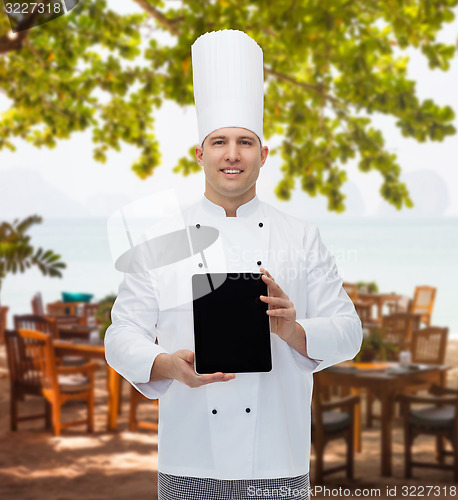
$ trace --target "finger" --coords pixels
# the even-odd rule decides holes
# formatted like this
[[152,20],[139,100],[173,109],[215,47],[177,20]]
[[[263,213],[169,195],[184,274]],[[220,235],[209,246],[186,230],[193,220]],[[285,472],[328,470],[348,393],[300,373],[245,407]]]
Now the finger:
[[295,318],[295,314],[294,309],[287,308],[279,308],[275,309],[270,309],[265,312],[270,316],[281,317],[282,317],[286,319],[291,320]]
[[199,381],[202,385],[221,381],[227,381],[231,380],[235,378],[235,374],[225,374],[221,372],[216,372],[218,373],[199,375],[197,375]]
[[279,297],[288,298],[286,294],[278,284],[272,279],[264,275],[263,274],[263,279],[267,286],[269,291],[269,296],[275,296]]
[[289,308],[293,305],[288,298],[279,297],[271,296],[267,296],[261,295],[259,299],[266,303],[270,305],[277,307]]
[[274,279],[271,275],[265,268],[261,267],[260,270],[263,274],[264,272],[266,276],[267,274],[267,277],[273,280],[274,281],[275,281]]
[[194,354],[192,351],[185,349],[181,349],[176,352],[176,355],[180,358],[189,363],[194,363]]

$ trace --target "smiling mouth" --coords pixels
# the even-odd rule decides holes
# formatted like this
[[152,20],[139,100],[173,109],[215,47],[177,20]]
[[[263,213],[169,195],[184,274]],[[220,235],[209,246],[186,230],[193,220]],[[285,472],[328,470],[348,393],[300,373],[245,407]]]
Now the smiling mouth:
[[221,169],[222,172],[226,174],[239,174],[243,172],[243,170],[237,169]]

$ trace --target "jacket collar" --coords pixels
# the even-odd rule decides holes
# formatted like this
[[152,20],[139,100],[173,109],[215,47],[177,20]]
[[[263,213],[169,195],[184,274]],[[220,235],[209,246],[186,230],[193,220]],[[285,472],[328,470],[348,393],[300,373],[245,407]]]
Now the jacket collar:
[[[239,207],[236,211],[236,217],[248,217],[255,214],[258,208],[260,203],[259,198],[255,195],[251,200],[244,204]],[[204,195],[202,199],[202,206],[205,212],[209,213],[213,215],[222,217],[226,217],[226,213],[224,208],[212,202]]]

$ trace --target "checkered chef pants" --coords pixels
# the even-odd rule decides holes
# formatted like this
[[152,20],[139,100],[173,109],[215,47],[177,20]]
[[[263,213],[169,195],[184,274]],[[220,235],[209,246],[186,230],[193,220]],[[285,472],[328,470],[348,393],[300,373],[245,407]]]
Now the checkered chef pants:
[[309,500],[309,474],[294,477],[270,479],[236,480],[222,480],[207,478],[185,477],[165,474],[158,472],[158,500],[262,500],[266,499],[297,500]]

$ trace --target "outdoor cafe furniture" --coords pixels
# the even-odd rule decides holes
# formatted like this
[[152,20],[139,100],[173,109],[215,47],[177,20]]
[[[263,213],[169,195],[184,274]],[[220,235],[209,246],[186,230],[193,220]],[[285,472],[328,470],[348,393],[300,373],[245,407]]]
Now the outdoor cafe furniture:
[[78,324],[78,316],[74,315],[66,314],[65,315],[59,314],[54,316],[51,314],[45,314],[45,312],[41,293],[37,292],[32,298],[31,302],[32,310],[32,314],[42,316],[54,319],[57,323],[61,324],[65,323],[66,324]]
[[[54,340],[54,347],[57,354],[61,356],[65,354],[76,355],[82,355],[90,359],[103,360],[106,364],[105,355],[105,350],[103,342],[83,342],[79,340],[63,340]],[[110,432],[116,430],[118,415],[120,407],[120,396],[121,376],[106,363],[107,371],[108,406],[107,423],[107,428]]]
[[412,363],[436,364],[440,365],[444,364],[445,360],[448,337],[448,328],[434,327],[431,326],[412,332],[411,353]]
[[405,312],[403,313],[400,312],[382,316],[381,330],[384,340],[389,342],[398,348],[399,352],[405,350],[409,350],[412,337],[412,332],[419,329],[420,323],[420,315]]
[[[88,431],[93,431],[94,385],[94,372],[99,366],[91,362],[83,366],[73,367],[57,366],[51,335],[33,330],[7,330],[7,353],[10,376],[10,402],[11,430],[17,430],[17,425],[19,421],[44,418],[48,429],[52,423],[55,436],[60,435],[61,429],[86,423]],[[84,400],[88,404],[87,419],[61,423],[61,406],[70,400]],[[45,406],[45,413],[23,416],[18,415],[18,402],[23,400],[26,395],[42,396]]]
[[392,303],[398,300],[402,297],[395,293],[364,293],[360,292],[358,295],[359,300],[363,301],[365,303],[369,303],[373,309],[371,321],[375,323],[381,324],[383,314],[384,306]]
[[[14,326],[15,330],[24,329],[34,330],[49,334],[54,340],[60,338],[60,327],[54,318],[42,316],[40,315],[29,314],[25,315],[14,315]],[[62,364],[67,366],[71,366],[81,365],[87,362],[87,359],[81,356],[74,356],[68,355],[61,358]]]
[[16,431],[18,427],[18,423],[23,421],[39,419],[45,419],[48,428],[51,424],[51,415],[49,406],[43,397],[44,408],[43,413],[34,414],[30,414],[22,416],[19,413],[19,402],[24,401],[27,395],[42,396],[42,379],[37,371],[32,369],[32,360],[26,354],[24,342],[16,330],[5,330],[5,341],[10,383],[10,427],[11,431]]
[[381,475],[390,476],[392,472],[392,433],[393,411],[396,395],[402,392],[403,388],[420,383],[426,383],[430,385],[434,383],[440,386],[445,386],[448,366],[421,365],[414,368],[401,368],[395,363],[351,363],[346,363],[327,368],[321,372],[323,385],[339,386],[357,394],[362,389],[366,389],[379,397],[381,404]]
[[[397,345],[399,350],[395,355],[399,358],[399,352],[407,350],[411,352],[411,362],[415,364],[438,365],[443,365],[445,361],[445,357],[448,329],[446,328],[431,327],[419,330],[420,319],[418,315],[413,315],[409,313],[395,313],[392,315],[384,316],[382,330],[384,339],[390,341],[393,345]],[[373,410],[374,395],[369,392],[366,399],[366,418],[367,426],[371,428],[373,419],[379,419],[380,415],[374,415]],[[401,393],[410,393],[428,389],[430,385],[423,383],[405,387]]]
[[153,421],[146,421],[138,419],[137,414],[138,405],[143,402],[147,402],[154,405],[156,409],[156,412],[158,412],[158,399],[152,400],[148,398],[138,391],[135,387],[131,385],[130,388],[130,398],[129,421],[129,431],[134,432],[139,428],[148,429],[158,431],[158,424],[157,420]]
[[4,306],[0,306],[0,344],[3,344],[5,340],[4,339],[4,333],[6,329],[7,321],[7,317],[8,307]]
[[[353,478],[354,454],[354,432],[356,412],[356,405],[359,404],[360,396],[352,395],[330,401],[323,401],[322,371],[314,374],[314,387],[312,407],[312,442],[315,458],[315,483],[322,483],[324,474],[325,475],[345,470],[347,478]],[[344,464],[326,468],[324,466],[325,447],[328,442],[340,438],[344,439],[346,443],[346,459]]]
[[422,285],[424,286],[418,286],[415,288],[414,297],[411,304],[410,312],[416,314],[420,314],[420,320],[428,326],[430,325],[431,319],[435,298],[436,292],[436,288],[429,286]]
[[[432,387],[432,396],[425,396],[403,395],[402,400],[404,420],[405,473],[406,478],[412,478],[412,468],[432,468],[450,470],[454,471],[454,481],[458,483],[458,391],[443,387]],[[413,444],[416,437],[423,434],[436,436],[436,462],[428,462],[416,460],[412,451]],[[452,451],[445,450],[444,440],[448,440],[452,447]],[[452,464],[446,463],[446,455],[452,455]],[[415,404],[422,405],[421,409],[414,409]]]
[[[445,363],[446,350],[448,337],[448,328],[434,327],[427,327],[422,329],[412,332],[411,353],[411,362],[414,364],[441,365]],[[429,390],[431,386],[423,384],[418,384],[404,388],[403,393],[415,393],[424,390]]]

